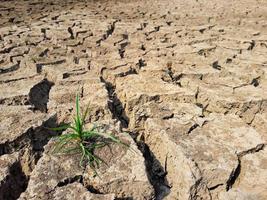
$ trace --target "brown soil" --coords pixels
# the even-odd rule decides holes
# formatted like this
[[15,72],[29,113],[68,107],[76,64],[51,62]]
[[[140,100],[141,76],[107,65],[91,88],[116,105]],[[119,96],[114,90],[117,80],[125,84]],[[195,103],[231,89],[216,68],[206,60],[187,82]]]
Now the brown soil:
[[[267,0],[169,0],[125,1],[121,0],[105,1],[90,0],[86,1],[64,0],[5,0],[0,2],[0,188],[0,200],[29,199],[169,199],[205,199],[232,200],[267,199],[267,149],[267,43]],[[63,122],[69,122],[73,113],[76,92],[80,93],[82,106],[90,103],[92,109],[87,121],[106,125],[108,129],[118,132],[130,142],[132,151],[117,146],[105,149],[100,154],[110,165],[100,167],[99,172],[103,178],[93,177],[89,168],[83,169],[78,166],[77,157],[51,155],[50,150],[53,143],[51,136],[59,134],[47,129]],[[123,132],[127,132],[131,136],[123,136]]]

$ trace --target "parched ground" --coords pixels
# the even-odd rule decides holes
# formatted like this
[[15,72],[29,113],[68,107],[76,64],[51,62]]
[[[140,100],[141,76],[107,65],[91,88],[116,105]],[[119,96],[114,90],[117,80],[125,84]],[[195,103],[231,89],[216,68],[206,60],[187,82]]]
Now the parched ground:
[[[142,200],[157,199],[184,200],[188,199],[219,200],[267,200],[267,194],[267,98],[267,0],[183,0],[103,1],[91,0],[85,1],[53,0],[5,0],[0,2],[0,180],[0,200],[27,199],[58,200],[88,199],[119,200],[127,199]],[[100,175],[95,177],[90,167],[84,168],[79,167],[79,156],[54,155],[50,152],[53,145],[52,135],[60,134],[47,129],[72,119],[75,95],[78,91],[83,105],[90,103],[92,109],[87,121],[105,125],[107,130],[114,131],[131,144],[129,149],[117,145],[100,150],[99,155],[109,164],[100,167],[98,171]]]

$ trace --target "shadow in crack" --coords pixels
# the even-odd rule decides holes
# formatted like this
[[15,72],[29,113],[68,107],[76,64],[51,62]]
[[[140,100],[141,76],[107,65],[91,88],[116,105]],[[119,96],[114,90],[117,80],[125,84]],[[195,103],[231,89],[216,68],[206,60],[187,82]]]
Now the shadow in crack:
[[155,156],[150,150],[148,145],[141,141],[139,142],[137,142],[138,147],[141,152],[142,152],[145,159],[145,164],[148,177],[149,180],[151,184],[152,184],[155,191],[156,198],[155,199],[157,200],[161,200],[165,198],[170,192],[170,187],[168,181],[166,177],[167,173],[166,169],[163,168],[160,163]]
[[101,82],[104,83],[106,88],[108,92],[109,99],[108,103],[108,107],[112,114],[113,118],[118,119],[121,123],[122,128],[127,128],[129,123],[129,119],[126,114],[122,103],[118,97],[115,91],[115,86],[114,86],[109,82],[103,79],[105,78],[101,77],[100,78]]
[[33,110],[39,110],[42,112],[47,112],[47,104],[49,100],[49,93],[51,88],[54,84],[54,83],[49,81],[46,79],[43,80],[31,88],[29,94],[29,102],[34,106]]
[[21,163],[18,161],[11,166],[9,170],[9,174],[3,183],[0,188],[0,199],[3,200],[15,200],[19,198],[20,194],[26,190],[27,184],[28,182],[28,178],[24,173],[22,169]]

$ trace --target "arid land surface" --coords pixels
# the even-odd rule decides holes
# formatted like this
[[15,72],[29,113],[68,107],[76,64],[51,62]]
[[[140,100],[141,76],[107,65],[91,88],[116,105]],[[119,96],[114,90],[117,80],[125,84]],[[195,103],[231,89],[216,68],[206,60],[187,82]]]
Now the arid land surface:
[[[148,200],[153,199],[184,200],[188,199],[217,200],[267,200],[267,192],[267,78],[267,0],[193,0],[93,1],[45,0],[41,1],[5,0],[0,3],[0,200],[53,200],[95,199],[112,200]],[[51,131],[46,127],[54,127],[63,122],[70,122],[74,113],[75,97],[79,91],[82,107],[90,103],[91,111],[86,122],[100,124],[108,131],[114,132],[130,144],[130,149],[115,144],[108,148],[104,147],[97,153],[107,164],[97,169],[100,176],[94,176],[90,167],[83,168],[79,166],[79,155],[56,155],[50,152],[54,142],[50,137],[61,133]]]

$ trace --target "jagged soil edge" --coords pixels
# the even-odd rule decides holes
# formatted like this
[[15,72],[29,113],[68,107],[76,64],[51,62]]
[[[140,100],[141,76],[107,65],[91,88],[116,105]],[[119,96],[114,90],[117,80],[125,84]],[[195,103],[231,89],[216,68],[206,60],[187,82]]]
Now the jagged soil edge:
[[[18,198],[27,188],[29,179],[30,179],[30,174],[36,165],[39,160],[42,156],[45,146],[53,136],[58,135],[62,133],[62,131],[57,132],[47,129],[49,128],[58,126],[57,122],[57,118],[56,114],[51,114],[53,115],[48,115],[44,122],[39,126],[29,128],[17,138],[15,140],[6,142],[0,145],[0,156],[6,154],[11,154],[15,152],[19,152],[19,156],[17,161],[11,165],[9,169],[9,173],[5,180],[1,183],[0,192],[3,196],[4,199],[14,200]],[[40,112],[47,113],[47,103],[49,100],[49,94],[50,90],[54,83],[44,78],[43,80],[35,85],[31,88],[26,100],[27,104],[31,104],[30,110]],[[24,168],[31,170],[29,171],[24,171]],[[39,103],[38,100],[45,99]]]
[[[168,185],[168,181],[166,178],[167,173],[165,168],[162,167],[159,162],[150,150],[148,145],[142,140],[137,141],[137,136],[141,133],[137,132],[128,131],[135,142],[138,148],[142,153],[145,160],[145,165],[148,179],[153,187],[155,194],[155,200],[161,200],[170,193],[170,188]],[[120,123],[120,129],[128,129],[128,125],[130,121],[129,117],[127,116],[123,105],[116,93],[116,86],[106,80],[101,75],[100,80],[105,86],[108,93],[109,98],[108,103],[108,107],[114,119],[118,120]]]
[[263,150],[266,146],[266,144],[258,144],[256,147],[249,149],[245,151],[243,151],[237,154],[238,164],[236,168],[234,169],[233,170],[230,175],[229,178],[226,183],[226,191],[229,191],[233,186],[236,182],[239,177],[240,174],[242,169],[242,158],[248,154],[253,154]]
[[[56,132],[46,129],[52,127],[56,127],[56,115],[52,115],[39,126],[30,128],[23,134],[15,140],[1,145],[0,150],[1,155],[7,154],[11,154],[15,152],[19,152],[19,156],[18,160],[10,167],[8,176],[4,183],[1,186],[0,191],[2,191],[8,195],[9,193],[8,199],[12,200],[17,199],[20,195],[22,193],[26,190],[30,176],[31,171],[32,171],[42,156],[44,150],[44,146],[47,144],[51,137],[62,133],[60,132]],[[40,136],[44,139],[42,140],[36,139]],[[30,169],[30,171],[23,171],[24,167],[26,169]]]
[[0,191],[0,199],[6,199],[11,200],[19,198],[20,194],[26,190],[28,183],[28,179],[30,178],[26,176],[22,169],[22,166],[20,161],[18,160],[10,166],[9,171],[9,175],[5,178],[1,184]]

